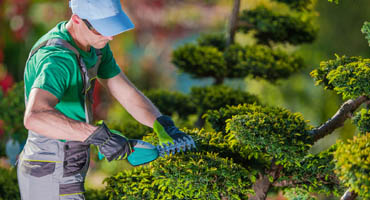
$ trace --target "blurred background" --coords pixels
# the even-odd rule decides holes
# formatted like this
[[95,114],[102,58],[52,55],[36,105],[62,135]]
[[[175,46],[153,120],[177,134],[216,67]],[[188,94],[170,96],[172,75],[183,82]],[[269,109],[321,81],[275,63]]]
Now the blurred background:
[[[184,73],[179,73],[177,69],[171,62],[171,53],[177,47],[188,42],[195,41],[200,34],[225,31],[232,8],[232,0],[138,0],[134,1],[122,0],[123,8],[133,21],[136,26],[134,30],[116,36],[110,44],[117,63],[139,90],[145,91],[158,88],[189,93],[192,86],[199,85],[203,86],[213,84],[211,79],[195,79]],[[370,49],[360,30],[364,22],[370,19],[370,0],[341,0],[340,4],[330,3],[326,0],[317,0],[315,24],[320,28],[317,39],[311,44],[302,45],[294,48],[303,58],[308,67],[285,80],[278,80],[275,85],[263,80],[248,78],[241,80],[226,80],[226,84],[232,87],[242,89],[258,96],[262,103],[284,107],[294,112],[301,112],[305,118],[310,121],[312,126],[317,126],[329,119],[338,109],[343,102],[340,96],[319,86],[315,86],[313,79],[309,76],[310,72],[319,66],[321,61],[335,58],[335,54],[341,55],[369,57]],[[18,82],[23,80],[23,72],[26,59],[32,46],[39,38],[60,21],[68,20],[71,14],[67,0],[0,0],[0,99],[6,96],[9,89]],[[96,118],[114,121],[124,120],[130,117],[110,96],[98,86],[95,88],[96,98],[94,107]],[[107,176],[121,170],[123,164],[119,162],[109,164],[105,161],[95,162],[93,159],[87,182],[87,187],[94,188],[100,188],[104,187],[102,180]],[[348,121],[344,127],[316,143],[311,152],[315,153],[326,149],[338,139],[351,138],[356,132],[356,128]],[[269,2],[262,0],[242,0],[241,8],[252,8],[261,3]],[[0,139],[9,140],[4,136],[7,124],[0,120]],[[10,167],[14,160],[1,159],[1,166]],[[248,38],[237,34],[235,39],[241,43],[248,43]],[[20,149],[22,144],[14,144],[4,143],[8,149]],[[2,107],[1,112],[10,112],[7,108]],[[0,152],[3,157],[6,152]]]

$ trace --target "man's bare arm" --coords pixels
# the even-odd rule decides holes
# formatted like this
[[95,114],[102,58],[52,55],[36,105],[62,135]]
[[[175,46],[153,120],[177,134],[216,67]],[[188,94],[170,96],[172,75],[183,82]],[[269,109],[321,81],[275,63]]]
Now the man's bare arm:
[[92,133],[98,128],[87,123],[71,119],[67,117],[54,108],[58,102],[58,99],[54,95],[47,91],[42,89],[37,88],[33,88],[30,93],[27,104],[24,119],[24,124],[26,128],[47,137],[55,139],[63,139],[77,141],[83,141]]
[[99,79],[100,83],[110,91],[110,92],[119,102],[136,120],[145,125],[151,127],[153,126],[153,124],[157,117],[161,116],[160,112],[147,97],[138,90],[128,79],[122,72],[121,73],[112,78],[108,79]]

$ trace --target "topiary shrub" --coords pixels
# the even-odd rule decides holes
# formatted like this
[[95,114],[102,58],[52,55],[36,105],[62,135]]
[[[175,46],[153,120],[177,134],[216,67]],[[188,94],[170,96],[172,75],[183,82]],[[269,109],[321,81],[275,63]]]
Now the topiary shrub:
[[193,102],[191,97],[188,95],[184,94],[180,92],[173,92],[165,90],[151,90],[146,92],[145,93],[145,94],[156,106],[161,112],[163,114],[171,116],[175,113],[179,115],[179,117],[186,119],[187,116],[196,113],[196,107]]
[[[256,30],[255,36],[261,44],[268,44],[269,41],[276,42],[287,42],[294,45],[305,43],[309,43],[313,42],[316,36],[318,30],[313,24],[310,18],[305,19],[301,16],[297,16],[285,15],[276,13],[269,9],[264,6],[259,6],[252,10],[246,10],[241,13],[240,20],[245,26],[240,26],[240,30],[246,33],[252,30]],[[294,1],[297,2],[303,2],[301,1]]]
[[218,109],[227,105],[236,105],[244,103],[260,103],[257,97],[246,92],[239,90],[234,89],[227,86],[221,85],[216,86],[198,87],[192,87],[191,90],[190,96],[193,101],[196,106],[197,104],[198,113],[202,114],[208,110],[213,110]]
[[[257,155],[263,158],[274,159],[276,160],[276,165],[281,165],[285,167],[295,165],[306,155],[307,151],[313,143],[313,141],[309,131],[311,127],[307,125],[307,121],[304,120],[301,114],[296,113],[292,113],[284,109],[269,107],[261,107],[254,105],[247,105],[245,110],[241,113],[239,113],[226,121],[226,132],[233,135],[239,143],[251,152],[258,152]],[[255,107],[259,107],[257,113]]]
[[250,183],[248,176],[248,171],[239,165],[234,163],[231,159],[220,158],[216,153],[211,153],[191,152],[184,154],[177,154],[173,156],[158,159],[144,167],[140,167],[130,171],[124,171],[105,180],[107,184],[107,193],[110,199],[246,199],[248,194],[253,192],[249,189]]
[[364,199],[370,199],[370,155],[370,133],[367,133],[361,136],[354,136],[353,140],[348,140],[347,143],[340,141],[338,143],[338,147],[334,155],[336,163],[335,168],[340,180],[344,183],[345,186],[350,187],[350,190],[355,192]]

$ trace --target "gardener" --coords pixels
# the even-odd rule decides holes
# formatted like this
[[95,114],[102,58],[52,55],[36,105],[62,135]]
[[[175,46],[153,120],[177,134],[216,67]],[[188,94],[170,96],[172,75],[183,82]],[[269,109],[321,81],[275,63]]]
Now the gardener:
[[123,11],[119,0],[71,0],[70,5],[73,14],[68,22],[61,22],[41,38],[33,47],[27,61],[24,75],[26,107],[24,119],[24,125],[29,131],[27,142],[20,156],[18,164],[18,181],[22,199],[39,200],[70,199],[84,199],[84,181],[89,165],[89,145],[93,144],[99,147],[99,151],[110,161],[129,158],[136,153],[131,150],[137,146],[137,141],[127,139],[121,135],[108,129],[104,123],[98,126],[92,125],[92,112],[91,108],[93,87],[96,79],[105,87],[136,120],[145,125],[152,127],[157,134],[161,144],[177,142],[182,139],[192,139],[175,127],[173,121],[167,116],[163,116],[153,104],[138,90],[133,85],[121,71],[114,59],[108,43],[115,35],[134,28],[133,23]]

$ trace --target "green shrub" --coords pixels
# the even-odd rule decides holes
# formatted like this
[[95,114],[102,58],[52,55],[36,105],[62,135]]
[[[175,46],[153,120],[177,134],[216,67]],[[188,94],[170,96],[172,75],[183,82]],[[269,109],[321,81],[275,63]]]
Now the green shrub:
[[313,0],[273,0],[275,1],[287,4],[290,7],[297,10],[304,10],[311,9],[313,5]]
[[281,175],[277,182],[289,181],[292,182],[296,189],[300,189],[297,191],[304,191],[312,193],[316,193],[329,195],[333,195],[337,196],[342,195],[345,190],[345,188],[341,185],[339,180],[334,171],[335,165],[333,159],[333,153],[336,149],[336,145],[334,145],[327,150],[326,150],[314,155],[310,154],[306,155],[299,163],[299,165],[291,167],[286,168]]
[[306,155],[307,151],[313,143],[313,140],[309,131],[310,129],[302,115],[298,113],[292,113],[284,109],[271,107],[261,107],[261,110],[257,112],[251,107],[256,107],[256,105],[249,105],[250,109],[246,109],[245,113],[234,116],[230,119],[226,120],[226,132],[232,134],[241,145],[243,145],[252,152],[256,152],[264,157],[268,157],[276,160],[275,164],[284,166],[299,165],[298,162]]
[[356,113],[355,117],[353,119],[354,124],[356,124],[356,125],[362,133],[365,133],[370,132],[370,109],[361,109],[360,111]]
[[84,194],[86,200],[107,200],[108,198],[105,194],[104,192],[106,191],[103,190],[89,189],[88,188]]
[[111,199],[221,199],[225,198],[232,199],[247,199],[247,195],[251,193],[250,184],[248,177],[248,171],[231,160],[218,157],[215,153],[189,152],[185,154],[178,154],[168,157],[160,158],[144,167],[139,167],[129,171],[124,171],[106,179],[107,187],[107,193]]
[[173,52],[172,62],[181,70],[191,75],[196,78],[212,77],[216,79],[216,83],[221,83],[224,78],[241,78],[250,75],[254,77],[264,78],[269,81],[273,82],[281,78],[287,78],[293,73],[305,67],[304,63],[302,58],[294,54],[290,55],[279,49],[272,49],[263,45],[259,45],[241,46],[237,44],[231,45],[222,52],[218,48],[222,49],[223,47],[221,37],[218,35],[207,35],[199,39],[199,44],[187,44],[177,49]]
[[21,200],[20,195],[17,178],[17,173],[15,168],[10,169],[0,168],[0,200]]
[[316,198],[309,193],[308,191],[301,188],[288,188],[284,190],[284,197],[285,197],[289,200],[315,200],[318,198]]
[[152,90],[145,92],[145,94],[155,105],[160,111],[163,114],[171,116],[175,113],[176,113],[182,118],[186,118],[188,115],[197,113],[196,112],[196,108],[190,96],[182,93],[180,92],[173,92],[165,90]]
[[202,114],[208,110],[214,110],[218,109],[227,105],[236,105],[246,103],[250,104],[255,103],[259,103],[258,98],[255,96],[243,91],[234,89],[224,85],[215,85],[217,86],[197,87],[192,87],[191,90],[190,96],[193,101],[196,106],[197,104],[198,113]]
[[336,59],[334,60],[325,61],[320,63],[320,68],[315,70],[311,72],[311,76],[315,79],[317,85],[321,84],[325,86],[325,89],[330,89],[335,91],[343,96],[343,99],[354,98],[364,95],[368,95],[370,92],[370,88],[368,82],[370,79],[370,59],[364,59],[360,57],[351,57],[341,56],[343,57],[336,56]]
[[262,78],[270,82],[274,82],[278,79],[287,78],[294,73],[301,69],[305,67],[305,65],[302,58],[294,54],[288,54],[281,50],[277,49],[272,50],[272,49],[264,45],[258,45],[242,46],[235,44],[226,49],[224,54],[225,60],[227,64],[228,71],[227,77],[232,78],[244,77],[250,75],[255,78]]
[[338,141],[338,147],[334,155],[336,163],[335,168],[340,180],[344,183],[345,186],[350,187],[354,191],[361,197],[365,199],[370,199],[370,144],[370,132],[361,136],[354,136],[353,140],[348,140],[348,143],[344,143],[343,141]]
[[216,47],[219,51],[223,52],[226,48],[226,39],[225,34],[221,33],[216,33],[218,34],[205,34],[200,37],[197,40],[197,44],[198,42],[199,46],[209,46]]
[[[238,29],[246,33],[252,30],[256,31],[255,37],[258,39],[259,43],[266,44],[270,41],[277,42],[287,42],[294,45],[305,43],[312,43],[316,37],[318,29],[314,25],[311,18],[304,19],[302,16],[297,17],[288,15],[284,15],[276,13],[269,9],[263,6],[260,6],[252,10],[245,10],[241,13],[240,17],[240,21],[247,25],[242,26]],[[303,1],[298,1],[292,0],[299,3]]]
[[216,78],[216,79],[225,77],[226,72],[227,70],[223,56],[223,53],[219,51],[216,47],[206,46],[201,46],[194,44],[187,44],[181,47],[180,47],[173,52],[172,61],[178,68],[184,72],[188,73],[195,78],[212,77]]
[[370,22],[365,22],[361,30],[362,33],[365,34],[365,38],[368,40],[369,44],[370,47]]
[[18,82],[9,90],[7,94],[4,98],[0,99],[0,118],[3,122],[3,126],[5,137],[6,138],[10,137],[17,141],[21,144],[26,141],[28,133],[23,124],[23,119],[25,110],[24,93],[24,82]]

